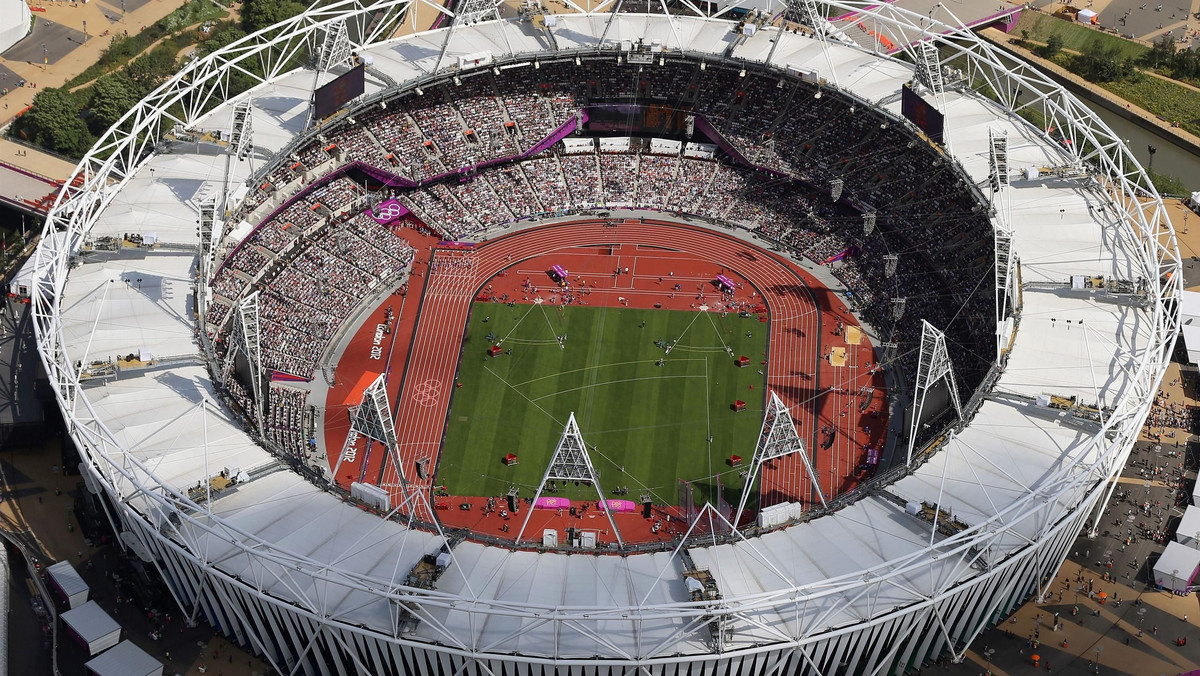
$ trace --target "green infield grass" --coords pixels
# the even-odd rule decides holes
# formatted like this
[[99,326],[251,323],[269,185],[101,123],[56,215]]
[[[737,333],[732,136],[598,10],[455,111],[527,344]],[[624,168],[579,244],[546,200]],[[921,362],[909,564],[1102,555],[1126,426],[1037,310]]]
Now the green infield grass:
[[[570,414],[574,413],[605,495],[612,498],[618,485],[629,488],[625,498],[636,501],[648,491],[657,503],[677,504],[679,478],[692,482],[700,500],[713,500],[718,474],[727,498],[735,501],[744,481],[727,462],[733,453],[750,461],[761,425],[767,328],[758,318],[702,312],[477,303],[473,306],[450,412],[436,479],[455,495],[496,496],[517,485],[523,497],[533,497]],[[558,496],[579,499],[595,498],[594,490],[586,486],[560,486]],[[738,367],[730,354],[750,357],[750,366]],[[746,401],[746,410],[734,413],[731,406],[736,399]],[[503,460],[507,453],[518,455],[518,464],[506,465]],[[496,343],[504,352],[492,358],[487,350]]]

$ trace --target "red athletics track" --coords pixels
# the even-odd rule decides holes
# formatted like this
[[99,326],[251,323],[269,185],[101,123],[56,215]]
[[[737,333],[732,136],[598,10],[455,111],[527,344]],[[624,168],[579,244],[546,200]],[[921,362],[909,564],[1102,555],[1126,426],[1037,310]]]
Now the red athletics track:
[[[851,326],[857,323],[833,296],[810,276],[784,260],[719,232],[668,222],[625,222],[613,229],[595,220],[519,231],[468,252],[440,250],[433,259],[440,269],[429,278],[422,301],[410,355],[394,351],[389,362],[394,374],[406,362],[401,396],[396,406],[401,460],[410,482],[427,491],[431,480],[418,481],[412,468],[417,458],[437,458],[461,346],[461,337],[474,295],[488,283],[509,288],[544,272],[538,265],[527,271],[521,262],[537,254],[578,255],[582,244],[602,261],[596,270],[574,267],[572,274],[587,272],[588,303],[617,305],[619,296],[636,306],[689,307],[705,283],[723,268],[750,279],[770,309],[770,350],[775,357],[767,367],[768,386],[778,392],[795,417],[802,436],[815,450],[818,473],[827,498],[854,486],[854,468],[864,461],[864,446],[880,444],[887,420],[874,412],[882,410],[882,376],[869,374],[870,345],[847,346],[829,330],[840,320]],[[801,465],[794,457],[779,460],[764,472],[764,504],[799,499],[807,504],[816,501]],[[850,354],[845,367],[834,367],[820,353],[831,346],[844,346]],[[698,269],[674,269],[685,264],[671,252],[649,247],[665,247],[707,262]],[[879,388],[865,417],[859,415],[860,387]],[[365,357],[348,350],[338,370],[365,371],[352,361]],[[388,462],[379,477],[381,485],[396,486],[395,468]],[[373,453],[363,473],[370,482],[383,458]],[[830,447],[823,447],[829,436],[817,430],[831,426],[837,430]],[[683,289],[672,297],[671,271]],[[504,278],[491,279],[514,262],[518,264]],[[326,437],[330,448],[341,448],[340,442]],[[618,264],[630,274],[612,275]]]
[[[387,389],[389,401],[395,402],[398,395],[403,369],[416,327],[417,311],[427,278],[428,258],[438,239],[409,228],[393,230],[415,248],[415,256],[409,280],[405,287],[372,310],[370,316],[350,340],[336,369],[335,384],[327,393],[324,417],[324,433],[328,459],[332,468],[337,468],[336,482],[348,488],[350,483],[356,481],[377,482],[385,451],[380,444],[361,438],[346,453],[341,465],[337,467],[337,458],[343,447],[350,425],[348,407],[359,405],[363,391],[382,372],[388,372]],[[386,323],[386,310],[390,306],[394,312],[389,334],[381,336],[377,346],[377,326]]]

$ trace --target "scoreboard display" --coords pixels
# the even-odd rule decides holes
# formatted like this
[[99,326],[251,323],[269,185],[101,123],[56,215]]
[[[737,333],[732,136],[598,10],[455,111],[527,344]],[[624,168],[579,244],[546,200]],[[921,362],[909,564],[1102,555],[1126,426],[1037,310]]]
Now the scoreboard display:
[[942,145],[944,133],[944,115],[909,86],[909,84],[905,84],[902,89],[901,110],[903,116],[912,122],[937,144]]
[[643,105],[639,104],[595,104],[588,107],[588,115],[587,130],[594,132],[606,132],[628,134],[661,134],[668,135],[682,132],[685,113],[673,107],[656,104]]
[[363,94],[365,90],[365,65],[359,65],[325,85],[314,91],[314,111],[316,119],[323,119],[333,114],[346,103]]

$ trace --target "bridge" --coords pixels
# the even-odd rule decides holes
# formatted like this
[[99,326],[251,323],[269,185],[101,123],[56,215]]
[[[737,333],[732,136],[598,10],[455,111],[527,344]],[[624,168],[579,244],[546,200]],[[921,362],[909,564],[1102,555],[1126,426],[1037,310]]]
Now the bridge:
[[0,203],[31,215],[45,216],[63,185],[70,179],[76,167],[69,160],[3,138],[0,142]]

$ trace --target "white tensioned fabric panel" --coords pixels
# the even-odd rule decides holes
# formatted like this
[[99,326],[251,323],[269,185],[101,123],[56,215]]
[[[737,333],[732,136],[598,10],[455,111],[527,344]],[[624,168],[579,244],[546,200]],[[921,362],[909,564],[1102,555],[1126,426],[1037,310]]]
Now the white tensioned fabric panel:
[[[219,155],[168,154],[152,156],[135,176],[129,179],[119,191],[114,191],[112,201],[102,214],[89,234],[93,238],[109,235],[119,237],[125,233],[142,234],[149,232],[157,233],[159,243],[194,245],[199,243],[196,220],[198,213],[185,202],[195,196],[205,182],[224,183],[225,159]],[[233,180],[240,181],[249,176],[249,167],[235,162]]]
[[[1020,405],[1006,401],[984,402],[970,427],[956,435],[942,452],[912,475],[892,485],[892,491],[907,501],[937,503],[940,491],[942,507],[952,510],[954,517],[968,524],[982,523],[1010,505],[1017,498],[1041,486],[1067,460],[1088,451],[1086,445],[1090,437],[1081,431],[1041,417],[1032,405]],[[1044,523],[1025,514],[1005,514],[1004,521],[1014,532],[1000,540],[999,545],[1027,545]]]
[[74,359],[85,362],[121,357],[148,348],[155,357],[199,354],[199,347],[193,340],[194,330],[191,320],[193,280],[189,273],[195,254],[155,253],[140,256],[99,254],[100,262],[82,266],[73,277],[73,283],[64,290],[61,315],[64,332],[71,343],[80,347],[70,354]]
[[[989,159],[990,146],[989,131],[993,129],[1005,131],[1008,136],[1008,161],[1010,180],[1018,180],[1021,167],[1030,166],[1049,166],[1061,160],[1036,135],[1036,131],[1017,118],[997,117],[1003,114],[996,104],[989,101],[970,98],[951,92],[946,96],[952,116],[949,127],[953,136],[954,156],[971,176],[987,176],[990,170]],[[893,112],[899,113],[899,103]],[[1011,192],[1007,199],[1012,199]]]
[[1144,313],[1128,302],[1097,302],[1089,293],[1062,289],[1026,289],[1023,294],[1024,304],[1021,329],[1027,340],[1041,341],[1036,351],[1014,349],[1007,369],[999,383],[999,389],[1034,396],[1044,393],[1079,397],[1079,403],[1110,405],[1116,402],[1129,384],[1130,375],[1125,369],[1143,355],[1152,328]]
[[31,11],[29,5],[23,0],[0,0],[0,24],[0,54],[29,34],[31,29]]
[[[165,484],[182,490],[204,478],[206,461],[211,475],[226,467],[250,467],[273,459],[267,452],[247,438],[240,422],[234,420],[231,414],[214,403],[217,398],[204,366],[190,365],[155,371],[108,382],[101,386],[88,389],[86,393],[98,420],[102,420],[130,455],[137,458]],[[208,400],[208,406],[201,406],[201,400]],[[207,438],[207,454],[204,443]]]
[[[348,509],[338,498],[320,490],[290,472],[276,472],[245,485],[241,490],[214,501],[213,512],[226,524],[243,531],[253,533],[283,555],[325,561],[375,581],[381,590],[391,585],[393,578],[400,582],[424,555],[437,552],[444,541],[435,533],[407,529],[358,509]],[[229,543],[196,529],[192,534],[212,561],[221,561],[221,569],[248,580],[253,580],[267,593],[306,606],[312,603],[347,622],[366,625],[379,631],[390,627],[389,603],[376,595],[354,590],[339,582],[336,574],[324,579],[314,579],[304,571],[294,571],[277,564],[254,564]]]
[[[455,562],[438,581],[438,591],[465,597],[501,601],[523,602],[530,597],[524,593],[533,584],[550,586],[543,597],[564,599],[561,604],[597,607],[619,607],[635,605],[645,600],[646,605],[678,603],[689,599],[679,574],[678,563],[665,553],[651,553],[627,558],[625,568],[607,565],[609,557],[571,556],[563,577],[556,579],[544,579],[541,560],[556,555],[527,552],[511,552],[466,541],[454,549]],[[474,628],[480,645],[489,645],[515,633],[514,618],[499,616],[471,619],[466,611],[440,607],[429,610],[434,617],[455,631],[468,632]],[[639,639],[632,631],[629,623],[618,618],[605,621],[583,622],[606,640],[625,651],[636,653]],[[684,620],[663,618],[641,628],[640,642],[651,644],[667,639],[684,625]],[[442,640],[431,625],[418,625],[416,635],[433,640]],[[702,649],[704,644],[681,637],[692,650]],[[538,572],[532,580],[527,573],[535,568]]]

